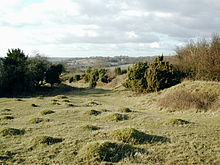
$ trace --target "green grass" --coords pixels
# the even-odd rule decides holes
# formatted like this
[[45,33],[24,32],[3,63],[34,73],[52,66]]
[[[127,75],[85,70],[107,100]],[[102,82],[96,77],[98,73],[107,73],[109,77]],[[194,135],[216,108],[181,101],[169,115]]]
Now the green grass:
[[[219,146],[220,142],[220,110],[219,106],[220,98],[220,83],[206,82],[192,82],[188,81],[157,93],[141,94],[136,94],[126,90],[117,88],[116,90],[94,89],[81,89],[76,86],[81,82],[71,83],[75,87],[73,90],[64,92],[60,88],[60,94],[51,92],[41,99],[37,97],[30,97],[22,98],[23,101],[18,101],[14,98],[0,98],[0,114],[3,113],[0,117],[5,117],[4,113],[8,113],[15,118],[12,120],[0,120],[0,164],[72,164],[76,165],[83,164],[106,164],[123,165],[146,164],[152,165],[157,164],[196,164],[215,165],[220,164],[220,150]],[[159,106],[159,101],[170,93],[181,89],[191,93],[206,93],[210,96],[215,96],[215,101],[205,110],[195,112],[195,109],[185,109],[179,110]],[[91,109],[101,112],[98,116],[86,114],[87,111],[92,113]],[[56,112],[45,116],[40,114],[44,110],[48,110]],[[121,107],[129,107],[132,111],[128,113],[125,111],[121,112]],[[66,99],[70,100],[72,104],[78,106],[67,106],[68,103],[61,101]],[[99,104],[97,105],[87,105],[91,100]],[[39,107],[31,107],[32,103],[36,103]],[[60,103],[52,106],[51,102]]]

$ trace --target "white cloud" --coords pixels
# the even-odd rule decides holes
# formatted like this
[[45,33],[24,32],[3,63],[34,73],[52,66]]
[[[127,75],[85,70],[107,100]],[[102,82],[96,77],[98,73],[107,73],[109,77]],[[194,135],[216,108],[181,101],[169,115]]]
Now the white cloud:
[[207,36],[214,32],[220,33],[220,6],[218,0],[186,0],[180,1],[168,0],[163,3],[159,0],[140,0],[136,1],[124,0],[54,0],[37,0],[33,1],[19,0],[0,0],[0,53],[3,54],[7,48],[18,47],[22,49],[27,49],[27,53],[33,50],[38,50],[49,55],[60,56],[75,55],[80,56],[80,54],[86,55],[86,51],[90,55],[100,55],[102,51],[109,55],[120,55],[126,53],[129,55],[145,54],[161,54],[160,52],[172,53],[176,45],[182,44],[191,38],[199,36]]

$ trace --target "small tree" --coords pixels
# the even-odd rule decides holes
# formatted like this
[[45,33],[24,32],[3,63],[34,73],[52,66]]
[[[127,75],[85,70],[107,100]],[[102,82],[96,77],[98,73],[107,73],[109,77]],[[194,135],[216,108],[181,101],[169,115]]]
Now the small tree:
[[5,83],[4,89],[8,91],[6,92],[18,92],[26,90],[29,88],[29,83],[28,76],[26,76],[27,70],[27,56],[25,56],[24,52],[19,49],[11,49],[10,51],[9,49],[6,57],[2,59],[3,68],[4,72],[4,85]]
[[34,86],[37,86],[35,87],[42,85],[44,81],[45,77],[45,75],[48,69],[50,68],[51,64],[47,59],[46,57],[42,57],[38,55],[36,56],[28,59],[28,67],[27,65],[28,71],[28,76],[29,76],[31,81],[30,83],[32,82]]
[[53,85],[53,84],[57,83],[61,83],[60,78],[59,79],[60,74],[64,71],[64,68],[62,64],[58,64],[56,65],[52,65],[48,70],[45,75],[45,78],[46,82],[51,84],[51,88]]

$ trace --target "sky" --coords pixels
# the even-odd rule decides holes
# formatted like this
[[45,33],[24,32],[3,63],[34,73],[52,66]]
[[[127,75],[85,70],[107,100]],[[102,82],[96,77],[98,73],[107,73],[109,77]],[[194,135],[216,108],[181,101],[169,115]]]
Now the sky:
[[15,48],[21,48],[27,55],[32,56],[38,53],[50,57],[78,57],[101,56],[136,56],[171,55],[175,55],[175,49],[184,45],[192,39],[207,38],[215,33],[220,34],[220,5],[219,0],[120,0],[0,0],[0,56],[5,56],[8,49]]

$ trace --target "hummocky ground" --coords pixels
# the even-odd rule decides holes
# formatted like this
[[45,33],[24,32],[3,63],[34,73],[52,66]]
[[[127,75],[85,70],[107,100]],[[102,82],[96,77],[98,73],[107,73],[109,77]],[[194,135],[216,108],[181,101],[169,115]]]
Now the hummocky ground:
[[[17,98],[0,98],[0,164],[88,164],[198,164],[220,164],[220,115],[219,111],[220,83],[208,82],[192,82],[188,81],[165,90],[156,93],[142,94],[138,94],[125,90],[120,84],[120,79],[117,80],[106,86],[100,85],[95,89],[81,88],[85,86],[81,83],[67,84],[73,87],[66,87],[62,86],[54,91],[45,93],[41,96]],[[213,100],[208,100],[213,103],[203,107],[206,103],[201,102],[201,106],[188,105],[186,101],[179,100],[182,107],[191,107],[186,109],[179,109],[176,107],[169,106],[178,100],[167,99],[166,96],[175,95],[175,90],[194,92],[207,93],[214,97]],[[166,97],[165,102],[161,103]]]

